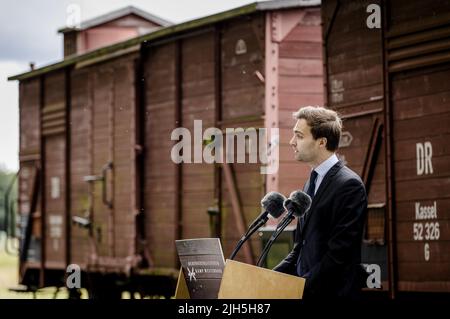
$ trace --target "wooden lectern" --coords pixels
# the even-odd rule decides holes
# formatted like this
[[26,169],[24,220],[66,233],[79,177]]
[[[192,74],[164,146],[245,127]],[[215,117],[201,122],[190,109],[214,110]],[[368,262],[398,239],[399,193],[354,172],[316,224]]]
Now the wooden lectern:
[[190,297],[188,289],[183,272],[182,268],[180,268],[176,289],[175,295],[175,299],[190,299]]
[[[218,295],[218,299],[302,299],[305,282],[304,278],[294,276],[259,267],[231,260],[227,260],[224,270]],[[189,294],[182,270],[180,271],[175,296],[176,299],[189,299]]]

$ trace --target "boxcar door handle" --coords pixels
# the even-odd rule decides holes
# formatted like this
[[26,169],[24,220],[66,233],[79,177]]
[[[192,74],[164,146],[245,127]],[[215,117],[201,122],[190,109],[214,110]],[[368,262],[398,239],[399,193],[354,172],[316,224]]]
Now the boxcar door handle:
[[102,199],[104,204],[110,208],[112,208],[113,204],[111,199],[110,202],[107,198],[107,172],[108,170],[112,170],[113,166],[113,164],[110,160],[102,169],[102,183],[103,181],[102,188]]

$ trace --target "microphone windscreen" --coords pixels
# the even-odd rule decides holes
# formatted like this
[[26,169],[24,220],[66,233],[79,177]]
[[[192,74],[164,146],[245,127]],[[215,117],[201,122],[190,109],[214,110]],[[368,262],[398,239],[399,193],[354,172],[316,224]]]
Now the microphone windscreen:
[[300,217],[309,210],[312,201],[310,196],[302,191],[300,190],[296,190],[291,193],[289,197],[284,203],[285,208],[288,210],[292,210],[294,215],[297,217]]
[[285,210],[285,209],[283,205],[285,200],[286,200],[285,196],[277,192],[270,192],[265,195],[261,201],[261,205],[265,211],[269,213],[272,217],[277,218],[281,216]]

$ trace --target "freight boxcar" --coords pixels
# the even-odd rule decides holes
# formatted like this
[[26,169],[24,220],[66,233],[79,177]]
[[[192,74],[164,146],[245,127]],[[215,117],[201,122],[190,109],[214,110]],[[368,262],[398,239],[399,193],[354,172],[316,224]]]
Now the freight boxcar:
[[369,192],[369,210],[363,250],[364,262],[381,265],[382,292],[387,293],[392,297],[409,293],[425,292],[450,293],[449,217],[450,173],[448,140],[450,129],[449,79],[450,75],[449,27],[450,1],[348,1],[330,0],[322,2],[322,11],[326,96],[327,105],[343,114],[345,131],[341,144],[340,154],[354,170],[361,175]]
[[[145,35],[78,55],[67,56],[63,61],[12,77],[20,82],[20,142],[19,211],[22,222],[20,282],[31,289],[53,285],[63,287],[68,265],[77,264],[82,271],[82,284],[95,297],[118,297],[123,290],[168,296],[172,296],[179,265],[174,244],[175,239],[217,236],[221,238],[225,256],[229,254],[249,223],[261,212],[259,201],[266,192],[277,189],[287,195],[293,190],[301,188],[310,172],[308,166],[294,165],[288,143],[292,125],[291,113],[300,105],[323,104],[322,51],[319,1],[269,1],[249,5],[207,17],[163,28]],[[175,164],[170,155],[176,141],[171,139],[173,129],[185,127],[197,137],[195,124],[201,119],[200,149],[212,141],[202,139],[202,129],[215,127],[225,132],[227,128],[279,129],[279,138],[274,134],[269,141],[273,150],[279,146],[278,170],[270,174],[261,174],[262,162],[208,164],[194,154],[192,163]],[[254,238],[237,258],[253,264],[261,248],[261,239]],[[256,149],[247,148],[248,159]]]

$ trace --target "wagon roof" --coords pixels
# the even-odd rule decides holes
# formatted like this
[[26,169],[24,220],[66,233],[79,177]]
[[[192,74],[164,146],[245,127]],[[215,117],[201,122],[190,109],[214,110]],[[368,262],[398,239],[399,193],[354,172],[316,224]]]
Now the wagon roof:
[[127,7],[117,10],[108,13],[85,21],[81,23],[79,27],[75,28],[65,27],[59,29],[58,32],[63,33],[71,31],[79,31],[88,29],[111,21],[130,14],[133,14],[140,17],[158,24],[162,26],[168,26],[173,25],[173,23],[135,7],[131,6],[127,6]]
[[159,29],[153,32],[111,45],[100,48],[83,54],[70,57],[58,62],[20,74],[9,77],[8,80],[23,80],[37,76],[81,62],[88,62],[88,60],[105,59],[116,56],[121,53],[125,53],[138,50],[139,45],[144,42],[150,42],[173,35],[177,33],[194,29],[232,18],[242,15],[249,14],[260,11],[265,11],[294,8],[299,7],[309,7],[320,6],[321,0],[275,0],[273,1],[256,2],[233,9],[208,16],[169,26]]

